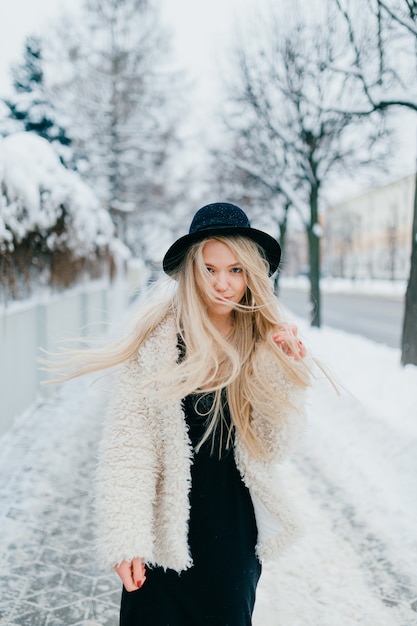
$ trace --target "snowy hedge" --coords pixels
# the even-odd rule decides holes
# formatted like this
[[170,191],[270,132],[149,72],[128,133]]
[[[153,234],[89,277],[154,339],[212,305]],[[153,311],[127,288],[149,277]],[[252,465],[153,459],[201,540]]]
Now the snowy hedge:
[[115,242],[113,224],[108,213],[103,209],[94,193],[81,179],[78,174],[65,168],[48,142],[34,133],[21,132],[0,140],[0,268],[2,283],[7,282],[14,293],[20,276],[24,275],[26,283],[31,280],[31,274],[43,277],[43,281],[67,286],[73,282],[81,272],[101,274],[104,261],[112,263],[111,249]]

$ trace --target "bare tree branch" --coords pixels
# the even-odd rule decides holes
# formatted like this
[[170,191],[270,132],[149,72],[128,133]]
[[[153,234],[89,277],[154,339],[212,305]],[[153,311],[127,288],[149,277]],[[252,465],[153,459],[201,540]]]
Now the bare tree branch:
[[[392,10],[384,0],[377,0],[379,6],[383,8],[390,17],[400,25],[407,29],[413,36],[417,37],[417,25],[413,22],[408,21],[403,18],[397,13]],[[414,8],[414,13],[411,18],[415,20],[416,14],[416,10],[414,6],[409,5],[410,14]]]
[[[224,185],[227,181],[233,189],[240,183],[251,198],[255,189],[263,189],[266,197],[283,196],[300,217],[308,235],[312,302],[316,303],[312,323],[320,326],[320,298],[319,285],[320,243],[317,233],[321,189],[331,174],[340,170],[350,171],[357,165],[369,165],[372,159],[369,154],[370,139],[366,140],[368,131],[372,125],[368,118],[353,115],[349,112],[337,112],[330,106],[331,98],[338,88],[338,100],[343,103],[350,94],[350,86],[346,80],[334,81],[334,72],[327,66],[337,58],[338,33],[326,24],[309,24],[300,22],[290,31],[281,31],[281,27],[272,17],[271,22],[263,25],[264,31],[256,38],[263,44],[252,47],[247,40],[241,39],[236,56],[238,60],[233,72],[234,82],[230,88],[230,101],[234,114],[228,117],[226,125],[232,146],[225,145],[223,157],[216,153],[217,161],[222,163],[218,175]],[[351,126],[361,124],[363,141],[350,142],[348,138]]]
[[[334,0],[348,28],[348,43],[354,56],[353,66],[346,75],[353,82],[355,77],[370,105],[369,114],[379,111],[388,113],[391,109],[401,107],[417,112],[417,99],[409,98],[409,92],[416,84],[416,69],[414,64],[414,75],[411,82],[404,69],[409,70],[409,66],[403,63],[408,60],[410,52],[415,62],[415,54],[417,47],[417,2],[405,0],[410,20],[405,14],[391,7],[386,0],[377,0],[377,49],[379,53],[379,62],[376,83],[365,78],[365,72],[376,74],[371,65],[376,61],[371,56],[366,59],[361,57],[353,19],[342,6],[340,0]],[[410,273],[406,292],[402,339],[402,351],[401,360],[402,364],[410,363],[417,365],[417,207],[417,178],[416,180],[411,245]],[[392,88],[392,79],[396,87],[401,86],[404,92],[403,97],[391,98],[386,96]],[[376,84],[379,89],[378,97],[372,95],[372,89]],[[385,15],[387,35],[383,38],[382,32]],[[361,115],[367,115],[364,110]],[[374,26],[371,22],[370,29]],[[398,44],[392,50],[393,45]]]

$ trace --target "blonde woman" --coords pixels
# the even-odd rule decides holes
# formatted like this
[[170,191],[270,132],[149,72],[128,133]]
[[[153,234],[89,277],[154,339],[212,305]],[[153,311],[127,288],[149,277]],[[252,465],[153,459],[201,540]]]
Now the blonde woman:
[[142,315],[126,342],[108,350],[82,371],[107,367],[123,362],[101,445],[97,481],[97,503],[100,553],[105,565],[116,570],[123,583],[120,626],[250,626],[262,561],[274,558],[297,535],[297,522],[276,477],[277,464],[286,458],[304,427],[303,392],[309,383],[309,371],[304,359],[305,349],[291,328],[285,325],[269,280],[280,262],[280,244],[266,233],[252,228],[243,210],[229,203],[215,203],[201,208],[193,218],[189,233],[174,243],[165,255],[163,269],[175,281],[176,289],[149,307]]

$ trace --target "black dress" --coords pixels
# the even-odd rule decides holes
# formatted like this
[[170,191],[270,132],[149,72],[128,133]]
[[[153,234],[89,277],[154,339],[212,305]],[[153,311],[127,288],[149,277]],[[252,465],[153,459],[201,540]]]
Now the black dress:
[[[189,543],[194,566],[180,574],[172,570],[160,568],[147,568],[146,581],[141,589],[131,592],[123,590],[122,597],[120,626],[250,626],[255,600],[256,587],[261,573],[261,566],[255,554],[257,531],[253,507],[249,492],[242,480],[234,460],[233,445],[226,447],[228,427],[218,430],[195,454],[191,470],[192,482],[190,497]],[[190,438],[195,448],[204,435],[207,416],[200,415],[212,406],[213,394],[189,395],[183,402]],[[226,424],[230,425],[230,415],[224,399],[224,417]],[[223,447],[219,459],[219,442]]]

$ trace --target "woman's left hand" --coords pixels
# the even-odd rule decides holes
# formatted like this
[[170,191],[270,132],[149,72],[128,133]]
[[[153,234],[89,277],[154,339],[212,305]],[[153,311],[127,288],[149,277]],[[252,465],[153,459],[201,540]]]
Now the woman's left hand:
[[295,325],[279,326],[277,332],[273,335],[273,339],[281,348],[285,354],[292,357],[297,361],[306,356],[307,352],[305,347],[301,340],[298,339],[298,330]]

